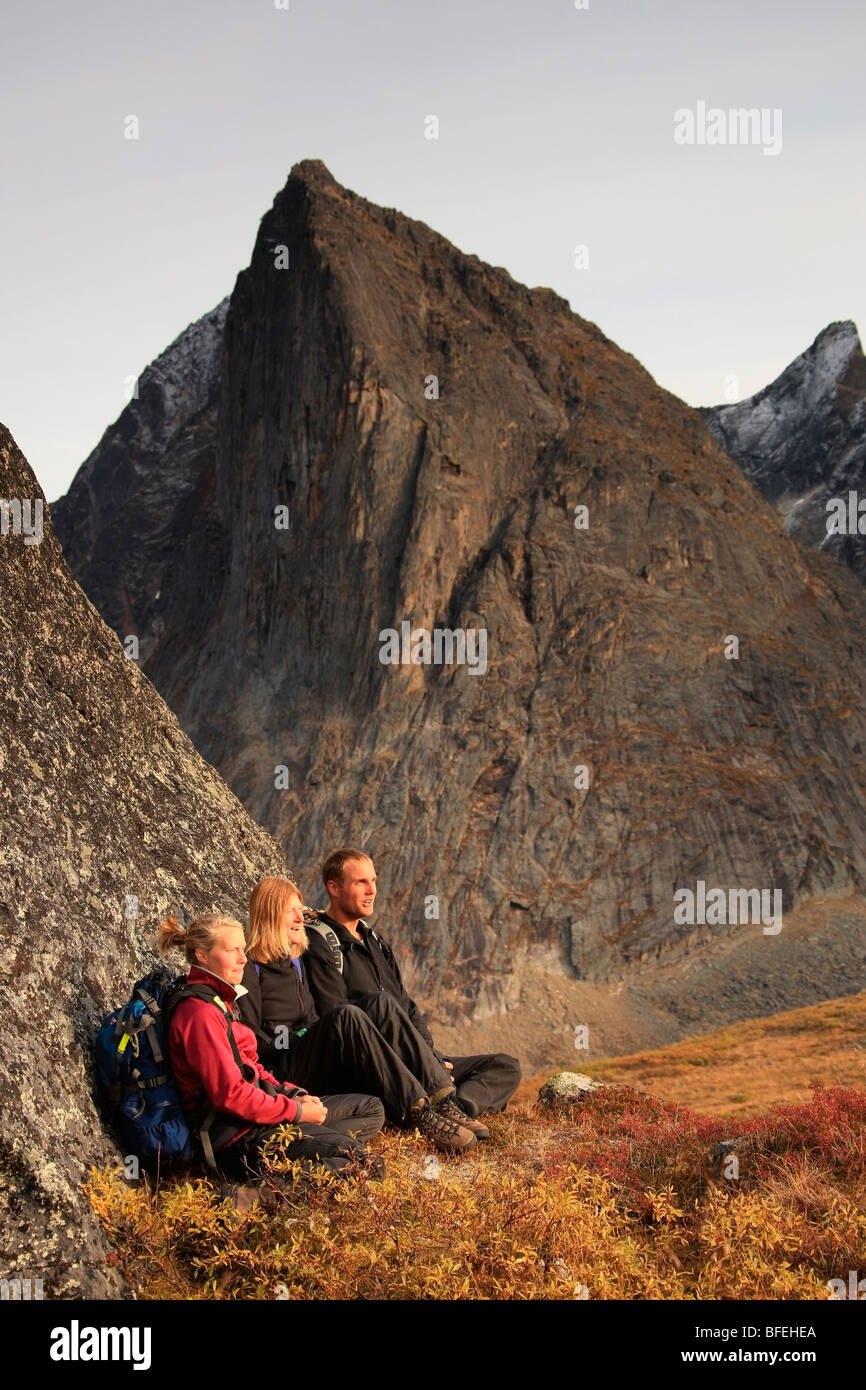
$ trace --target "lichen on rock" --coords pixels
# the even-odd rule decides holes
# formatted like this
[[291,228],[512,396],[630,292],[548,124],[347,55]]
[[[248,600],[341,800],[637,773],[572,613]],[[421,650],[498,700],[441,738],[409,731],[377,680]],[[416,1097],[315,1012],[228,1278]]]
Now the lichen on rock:
[[183,916],[214,908],[243,917],[252,883],[264,872],[286,872],[284,854],[270,836],[255,824],[213,768],[197,752],[153,687],[104,623],[68,571],[35,477],[8,431],[0,425],[0,497],[43,501],[44,533],[40,544],[27,545],[11,530],[0,537],[0,723],[3,753],[0,786],[0,1008],[4,1022],[0,1085],[3,1131],[0,1149],[0,1278],[42,1278],[45,1298],[116,1297],[124,1290],[81,1185],[90,1167],[118,1157],[94,1105],[90,1056],[93,1036],[103,1015],[128,997],[132,985],[153,963],[152,947],[158,920],[170,910]]
[[564,1070],[551,1076],[539,1090],[537,1100],[541,1105],[548,1106],[564,1103],[577,1103],[587,1094],[601,1088],[606,1084],[595,1080],[584,1074]]

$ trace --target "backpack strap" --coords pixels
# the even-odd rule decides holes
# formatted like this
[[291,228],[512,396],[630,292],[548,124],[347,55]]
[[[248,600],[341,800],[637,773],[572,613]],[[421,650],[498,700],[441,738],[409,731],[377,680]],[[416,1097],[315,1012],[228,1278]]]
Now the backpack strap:
[[137,1068],[133,1067],[130,1071],[131,1084],[124,1086],[120,1083],[121,1058],[128,1045],[132,1045],[133,1055],[137,1057],[139,1052],[139,1036],[143,1031],[147,1035],[153,1059],[156,1063],[165,1063],[165,1057],[160,1046],[158,1025],[162,1012],[157,999],[141,985],[135,991],[135,996],[143,1001],[145,1008],[138,1023],[133,1023],[129,1016],[129,1006],[118,1010],[113,1032],[116,1041],[115,1052],[115,1082],[107,1088],[108,1099],[114,1104],[118,1104],[127,1096],[139,1090],[154,1089],[169,1082],[171,1078],[166,1074],[161,1074],[143,1081]]
[[233,1012],[218,993],[207,985],[183,985],[172,998],[172,1005],[176,1006],[182,998],[197,998],[205,1002],[214,1004],[222,1013],[226,1023],[228,1038],[234,1059],[245,1080],[252,1079],[247,1073],[253,1069],[242,1060],[232,1028]]
[[309,916],[305,921],[305,925],[308,929],[316,932],[325,942],[329,949],[333,963],[339,972],[343,974],[344,962],[343,955],[338,938],[332,927],[318,918],[314,920]]
[[135,992],[144,1003],[146,1014],[142,1016],[142,1025],[149,1033],[150,1046],[154,1060],[159,1063],[165,1061],[158,1039],[158,1031],[155,1026],[161,1014],[160,1007],[156,999],[141,985]]
[[[171,993],[170,1000],[166,1001],[163,1012],[168,1014],[185,998],[197,998],[219,1008],[226,1022],[228,1039],[234,1059],[243,1078],[248,1081],[259,1080],[249,1065],[243,1062],[232,1027],[232,1012],[216,991],[206,985],[191,985],[185,980]],[[211,1104],[204,1109],[203,1116],[195,1126],[208,1168],[215,1172],[219,1171],[214,1151],[211,1130],[220,1112]],[[236,1132],[242,1125],[231,1126]]]
[[209,1131],[217,1112],[211,1105],[205,1118],[196,1130],[202,1147],[207,1167],[213,1171],[218,1173],[218,1167]]

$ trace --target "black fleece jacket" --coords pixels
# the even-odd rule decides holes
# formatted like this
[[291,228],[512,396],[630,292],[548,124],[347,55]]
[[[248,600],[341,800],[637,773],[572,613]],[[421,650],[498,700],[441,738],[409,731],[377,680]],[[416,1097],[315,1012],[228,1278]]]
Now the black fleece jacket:
[[255,1032],[259,1047],[259,1055],[265,1064],[279,1052],[275,1043],[277,1027],[287,1027],[290,1034],[296,1034],[302,1029],[309,1029],[319,1018],[300,957],[297,964],[301,966],[300,974],[291,958],[283,958],[268,964],[255,965],[250,959],[246,964],[242,981],[248,992],[237,1002],[243,1022]]
[[311,991],[318,1011],[321,1016],[342,1004],[355,1002],[363,996],[385,992],[395,998],[408,1014],[416,1030],[439,1058],[425,1016],[405,990],[397,963],[389,943],[375,930],[362,921],[358,924],[362,941],[357,941],[346,928],[329,917],[327,913],[321,911],[318,917],[334,931],[339,943],[343,962],[342,974],[338,968],[328,944],[316,931],[309,931],[310,946],[305,958]]

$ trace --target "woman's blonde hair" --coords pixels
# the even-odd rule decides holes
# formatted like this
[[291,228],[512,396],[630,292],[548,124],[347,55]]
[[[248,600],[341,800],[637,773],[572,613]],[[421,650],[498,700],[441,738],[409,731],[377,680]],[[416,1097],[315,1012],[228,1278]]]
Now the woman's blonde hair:
[[158,929],[157,948],[160,956],[165,957],[174,949],[181,949],[188,964],[192,966],[200,964],[196,958],[196,951],[209,952],[217,942],[221,930],[228,927],[244,929],[241,923],[232,917],[214,913],[198,916],[185,928],[180,926],[176,917],[170,916],[163,920]]
[[254,960],[262,964],[267,964],[281,958],[300,956],[307,948],[309,943],[305,929],[301,927],[301,944],[287,946],[282,925],[287,907],[292,898],[298,897],[303,904],[301,890],[291,878],[265,877],[252,890],[249,906],[249,927],[247,937],[247,954]]

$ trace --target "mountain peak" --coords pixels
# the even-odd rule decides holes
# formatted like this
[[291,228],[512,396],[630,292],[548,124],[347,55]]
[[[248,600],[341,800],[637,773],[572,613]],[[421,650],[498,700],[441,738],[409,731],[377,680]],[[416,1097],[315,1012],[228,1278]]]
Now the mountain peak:
[[804,542],[835,554],[844,560],[866,582],[866,544],[860,535],[827,535],[827,501],[862,487],[866,478],[866,362],[855,323],[846,319],[828,324],[804,352],[794,359],[774,381],[753,396],[737,403],[702,410],[714,435],[764,497],[777,506],[791,535]]
[[[591,1022],[599,1048],[615,1043],[595,989],[654,965],[657,974],[633,986],[682,1019],[691,1007],[675,964],[713,938],[713,927],[674,919],[671,884],[741,884],[780,891],[786,905],[866,879],[866,776],[857,731],[866,724],[866,608],[859,586],[843,569],[792,544],[778,518],[713,439],[698,413],[658,386],[640,364],[549,291],[532,291],[421,223],[342,188],[317,161],[301,162],[263,220],[250,266],[239,275],[230,304],[213,403],[150,470],[134,472],[127,500],[104,511],[75,573],[112,626],[140,634],[145,671],[254,816],[286,842],[310,892],[325,853],[340,842],[366,845],[379,867],[386,923],[412,988],[478,1052],[507,1016],[512,1050],[554,1056],[570,1020]],[[766,939],[754,926],[741,933],[748,960],[735,1008],[758,1008]],[[443,659],[443,632],[485,642],[484,663]],[[88,491],[77,478],[58,515],[93,512]],[[738,634],[743,659],[725,659],[725,634]],[[848,966],[828,959],[835,994]],[[797,731],[787,740],[764,737],[775,726]],[[800,1003],[794,970],[785,1004]]]
[[297,162],[292,168],[289,177],[311,184],[316,184],[322,186],[338,186],[336,180],[322,160],[309,158]]
[[831,393],[844,381],[853,357],[863,357],[862,348],[855,323],[850,320],[831,322],[816,337],[810,346],[789,364],[775,380],[756,394],[733,405],[709,408],[717,418],[736,419],[738,411],[743,419],[767,399],[780,406],[783,400],[795,407],[802,418],[814,411],[822,398]]
[[853,320],[843,320],[830,323],[820,332],[807,352],[825,356],[838,352],[844,361],[854,350],[862,349],[857,327]]

